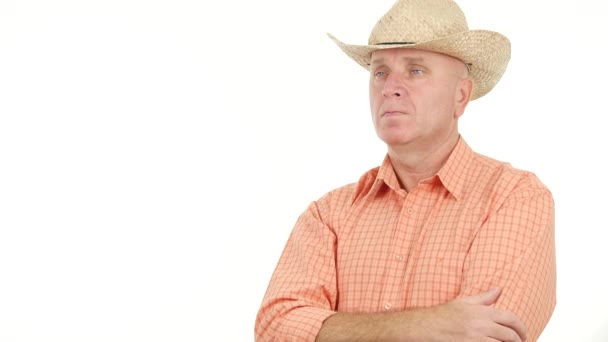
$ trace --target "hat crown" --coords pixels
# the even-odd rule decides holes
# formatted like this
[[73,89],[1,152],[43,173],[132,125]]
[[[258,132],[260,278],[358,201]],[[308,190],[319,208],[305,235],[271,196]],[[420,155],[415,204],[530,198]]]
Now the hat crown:
[[464,14],[458,5],[454,1],[448,0],[398,0],[392,7],[376,24],[370,35],[369,40],[370,45],[397,43],[418,43],[444,37],[469,30]]

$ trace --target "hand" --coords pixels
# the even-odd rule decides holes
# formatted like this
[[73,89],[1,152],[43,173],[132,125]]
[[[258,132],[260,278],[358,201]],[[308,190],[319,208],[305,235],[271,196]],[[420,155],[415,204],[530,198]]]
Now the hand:
[[337,313],[325,320],[317,337],[316,342],[337,341],[413,341],[436,342],[454,341],[463,342],[481,341],[492,342],[521,342],[526,340],[526,328],[516,315],[510,312],[493,307],[501,292],[498,288],[471,296],[459,298],[444,304],[426,308],[418,308],[386,313]]
[[501,310],[492,306],[499,297],[501,290],[497,289],[492,289],[488,291],[467,297],[458,298],[442,305],[414,311],[413,325],[420,329],[417,334],[420,340],[427,341],[484,341],[521,342],[526,340],[526,328],[517,316],[509,311]]

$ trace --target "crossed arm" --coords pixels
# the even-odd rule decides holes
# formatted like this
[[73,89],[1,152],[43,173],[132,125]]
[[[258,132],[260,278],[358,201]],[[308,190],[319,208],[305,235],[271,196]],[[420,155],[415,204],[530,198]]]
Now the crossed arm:
[[493,341],[516,342],[527,341],[527,329],[516,315],[508,311],[498,309],[492,306],[499,298],[500,290],[495,288],[480,294],[459,298],[445,304],[427,308],[421,308],[389,313],[352,314],[344,313],[336,313],[323,323],[315,342],[368,341],[473,341]]
[[[302,238],[299,231],[295,229],[279,263],[256,322],[256,341],[443,341],[447,340],[468,341],[536,341],[551,316],[555,303],[555,272],[553,202],[549,192],[525,193],[507,203],[486,221],[471,246],[464,267],[462,290],[458,298],[437,306],[382,313],[344,313],[335,311],[337,297],[335,279],[322,279],[321,269],[305,269],[311,265],[300,260],[317,260],[316,267],[334,269],[332,247],[335,243],[335,236],[323,229],[324,224],[314,212],[300,224],[314,227]],[[526,225],[525,233],[514,238],[511,232],[502,228],[512,224]],[[497,267],[491,270],[481,267],[483,257],[495,254]],[[306,285],[295,292],[282,292],[285,287],[303,281]],[[303,278],[276,280],[287,269],[291,275],[300,274]],[[488,248],[497,248],[496,241],[500,241],[499,249],[489,251]]]

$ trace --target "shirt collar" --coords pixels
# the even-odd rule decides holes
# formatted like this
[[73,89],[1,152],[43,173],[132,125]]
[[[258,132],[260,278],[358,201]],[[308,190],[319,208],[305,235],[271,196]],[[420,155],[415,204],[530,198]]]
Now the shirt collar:
[[398,192],[402,190],[398,180],[393,168],[390,158],[387,153],[384,159],[382,164],[379,169],[374,186],[374,188],[378,188],[383,182],[385,184],[394,191]]
[[[468,170],[474,157],[474,153],[461,136],[458,142],[443,166],[433,178],[438,178],[443,186],[458,200],[462,197],[465,191],[465,175],[468,174]],[[400,191],[401,188],[388,154],[387,153],[383,162],[378,171],[373,189],[377,190],[379,186],[383,183],[395,191]]]
[[437,175],[446,189],[459,201],[465,192],[466,175],[467,175],[473,161],[475,154],[462,137],[460,139],[445,163],[439,171]]

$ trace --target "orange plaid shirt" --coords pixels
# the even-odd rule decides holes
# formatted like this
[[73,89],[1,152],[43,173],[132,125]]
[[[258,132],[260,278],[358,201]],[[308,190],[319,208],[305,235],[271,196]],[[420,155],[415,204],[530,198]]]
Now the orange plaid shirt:
[[528,328],[528,341],[536,341],[554,310],[556,293],[554,226],[554,205],[551,193],[534,175],[473,152],[462,138],[436,176],[423,181],[409,193],[401,189],[388,155],[381,166],[365,173],[358,182],[332,191],[310,205],[297,221],[274,272],[256,320],[255,333],[256,341],[314,341],[325,319],[336,312],[380,312],[432,306],[497,287],[503,291],[495,306],[514,312]]

